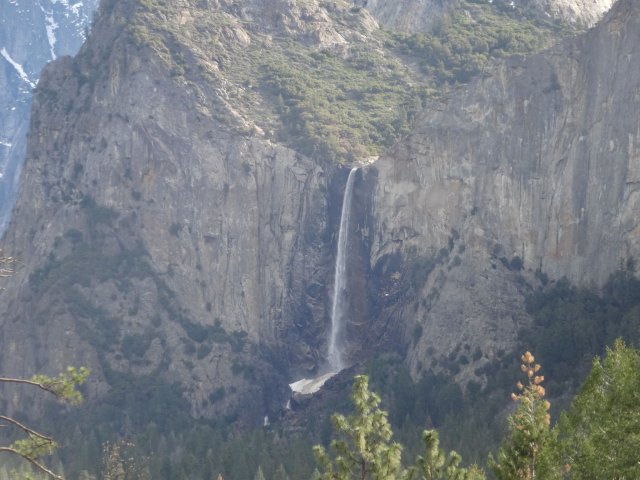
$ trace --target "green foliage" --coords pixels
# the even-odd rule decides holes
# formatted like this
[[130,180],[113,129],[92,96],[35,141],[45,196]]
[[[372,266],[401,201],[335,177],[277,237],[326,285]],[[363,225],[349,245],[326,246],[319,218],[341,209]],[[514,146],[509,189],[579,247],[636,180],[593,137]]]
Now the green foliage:
[[22,464],[19,468],[9,468],[9,464],[2,464],[0,467],[0,480],[44,480],[50,478],[44,474],[30,467],[26,464]]
[[138,457],[134,449],[135,445],[130,442],[121,441],[113,443],[107,442],[103,447],[102,470],[102,480],[151,480],[149,469],[147,465],[148,459]]
[[82,394],[75,388],[85,382],[89,374],[89,370],[84,367],[78,369],[74,367],[68,367],[66,371],[61,373],[56,377],[51,377],[43,375],[35,375],[31,378],[31,382],[35,383],[41,388],[52,394],[57,398],[73,405],[77,405],[81,403],[83,399]]
[[226,393],[226,390],[224,386],[223,386],[216,388],[209,396],[209,402],[214,403],[221,400],[225,397]]
[[417,457],[416,466],[410,470],[407,478],[411,480],[484,480],[485,475],[477,466],[473,466],[468,469],[460,467],[460,463],[462,459],[454,450],[447,455],[439,446],[439,437],[437,431],[433,430],[427,430],[423,432],[423,439],[425,450],[425,455]]
[[124,357],[128,359],[132,359],[135,357],[142,358],[150,346],[152,340],[150,332],[146,334],[139,334],[127,335],[122,339],[121,350]]
[[305,154],[338,162],[378,154],[382,148],[390,145],[401,135],[407,132],[409,121],[421,106],[427,94],[424,88],[412,86],[409,77],[398,62],[371,48],[364,46],[353,50],[351,57],[345,59],[326,52],[319,53],[299,47],[290,46],[288,50],[279,54],[262,55],[262,81],[273,99],[274,107],[282,125],[281,140],[291,144]]
[[497,480],[535,480],[540,467],[542,452],[551,439],[549,410],[550,406],[549,402],[544,399],[545,391],[541,384],[544,380],[544,376],[538,375],[541,366],[535,363],[535,358],[527,351],[521,358],[522,362],[521,369],[527,378],[528,383],[525,387],[520,381],[517,385],[518,389],[521,393],[512,393],[512,399],[518,403],[515,411],[508,419],[508,435],[498,453],[497,461],[490,455],[489,464]]
[[[117,371],[104,364],[103,372],[110,388],[99,404],[91,406],[90,410],[85,413],[87,421],[93,424],[101,425],[105,430],[114,433],[118,432],[126,425],[139,429],[148,424],[156,424],[163,432],[170,431],[179,431],[189,425],[189,406],[183,395],[180,385],[163,380],[158,371],[148,375],[134,375],[130,373]],[[166,414],[172,412],[170,416]]]
[[442,19],[431,34],[418,33],[413,35],[393,34],[390,46],[397,48],[405,54],[413,55],[419,59],[422,70],[433,79],[437,85],[460,83],[466,83],[484,70],[492,59],[519,54],[529,54],[550,45],[552,41],[564,33],[562,27],[535,19],[528,19],[488,4],[480,4],[468,1],[462,2],[456,12]]
[[[432,34],[402,35],[377,31],[364,33],[362,39],[349,38],[349,49],[339,54],[310,45],[306,35],[271,33],[268,40],[250,28],[245,30],[251,43],[243,46],[224,32],[235,31],[239,26],[227,14],[208,7],[208,2],[190,2],[192,14],[186,22],[179,9],[170,3],[146,0],[130,21],[128,29],[136,45],[150,49],[164,64],[171,75],[196,84],[209,83],[216,85],[223,79],[228,84],[225,100],[234,111],[233,116],[226,110],[212,112],[214,117],[232,128],[248,133],[246,123],[232,121],[237,115],[256,123],[265,133],[309,156],[341,162],[378,154],[408,132],[416,113],[447,84],[467,81],[481,73],[492,59],[536,51],[566,33],[554,24],[524,17],[508,8],[468,1],[457,2],[454,14],[443,19]],[[339,4],[330,7],[323,3],[327,17],[339,28],[350,26],[359,31],[362,12]],[[179,234],[179,225],[173,224],[172,234]],[[416,71],[415,63],[421,64],[422,72]]]
[[611,275],[601,291],[589,288],[572,286],[567,279],[561,279],[556,284],[529,296],[526,300],[527,311],[531,314],[534,320],[534,327],[525,329],[519,334],[526,347],[538,352],[538,357],[545,363],[549,378],[553,380],[554,389],[560,389],[559,383],[568,383],[570,388],[576,388],[587,374],[591,358],[595,355],[603,355],[606,345],[611,345],[615,339],[621,337],[634,347],[640,347],[640,282],[631,271],[621,269]]
[[460,467],[461,457],[455,452],[446,453],[440,448],[438,434],[434,429],[422,432],[423,454],[417,457],[416,464],[407,470],[401,467],[401,455],[403,447],[399,443],[391,442],[392,430],[387,418],[387,412],[379,408],[380,398],[368,390],[368,376],[361,375],[355,377],[351,399],[355,408],[354,414],[347,417],[337,414],[332,417],[335,429],[340,437],[330,442],[336,456],[332,460],[322,446],[314,446],[314,452],[321,469],[313,478],[322,479],[381,479],[424,480],[485,480],[484,472],[477,466],[466,468]]
[[559,445],[561,463],[568,466],[568,478],[573,480],[602,479],[625,479],[640,478],[640,465],[638,461],[640,449],[640,352],[624,344],[621,340],[617,340],[613,348],[607,350],[604,360],[594,359],[591,372],[573,401],[567,413],[563,415],[556,428],[560,439]]
[[112,208],[97,204],[93,197],[87,195],[82,199],[81,206],[85,211],[86,216],[90,229],[93,230],[97,229],[100,224],[111,225],[114,220],[118,218],[119,212]]
[[376,480],[395,480],[402,473],[401,462],[402,447],[397,443],[391,441],[392,431],[387,418],[387,413],[379,408],[380,397],[368,390],[368,377],[361,375],[355,377],[351,398],[355,408],[355,414],[347,417],[337,414],[332,417],[334,427],[340,438],[332,441],[331,446],[335,453],[335,458],[331,458],[322,446],[315,446],[314,450],[318,463],[321,467],[321,478],[327,480],[371,479]]
[[58,444],[53,440],[46,438],[42,438],[35,434],[29,433],[27,438],[17,440],[9,447],[18,455],[26,459],[36,459],[40,457],[50,455],[58,448]]
[[[8,446],[0,445],[0,453],[8,453],[24,459],[41,472],[55,479],[63,479],[60,475],[56,474],[42,463],[41,458],[50,455],[58,448],[58,444],[51,438],[39,432],[10,416],[0,415],[0,428],[12,428],[22,433],[23,437],[16,440]],[[25,385],[36,387],[49,393],[61,401],[75,405],[79,404],[83,399],[81,393],[75,388],[85,381],[90,371],[83,367],[77,369],[69,366],[66,371],[55,377],[40,375],[34,375],[31,379],[27,380],[16,378],[0,378],[0,383]]]
[[261,467],[258,467],[258,469],[254,478],[254,480],[266,480],[263,472]]

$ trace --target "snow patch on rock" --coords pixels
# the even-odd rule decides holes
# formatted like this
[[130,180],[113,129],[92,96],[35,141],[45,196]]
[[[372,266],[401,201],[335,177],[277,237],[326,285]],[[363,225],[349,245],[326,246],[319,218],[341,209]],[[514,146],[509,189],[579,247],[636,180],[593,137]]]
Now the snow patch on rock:
[[8,62],[12,65],[20,77],[23,81],[30,85],[31,89],[36,87],[35,83],[31,81],[21,65],[14,60],[7,51],[4,46],[0,51],[0,55]]

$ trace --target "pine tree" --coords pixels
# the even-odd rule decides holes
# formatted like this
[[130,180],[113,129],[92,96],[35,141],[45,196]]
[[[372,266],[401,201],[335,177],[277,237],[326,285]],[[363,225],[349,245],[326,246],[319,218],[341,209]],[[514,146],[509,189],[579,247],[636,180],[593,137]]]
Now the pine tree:
[[572,480],[601,479],[640,479],[640,351],[626,346],[621,340],[617,340],[612,350],[608,348],[604,361],[595,358],[591,372],[570,407],[567,413],[563,415],[557,427],[560,439],[561,459]]
[[332,441],[331,446],[336,455],[332,460],[322,446],[314,446],[314,452],[321,469],[321,480],[350,480],[354,479],[365,480],[396,480],[403,475],[401,467],[401,445],[391,441],[392,431],[387,418],[387,412],[379,408],[380,397],[368,390],[368,376],[361,375],[355,377],[351,398],[355,408],[355,414],[347,417],[337,414],[332,417],[334,428],[340,438]]
[[463,468],[459,466],[462,460],[460,455],[453,451],[446,455],[439,445],[439,437],[437,431],[433,430],[427,430],[423,432],[423,440],[425,447],[425,455],[418,457],[416,464],[409,472],[407,476],[407,480],[483,480],[485,477],[484,473],[478,467],[473,466],[468,469]]
[[497,461],[490,455],[489,464],[497,480],[533,480],[541,478],[537,472],[541,464],[541,453],[546,444],[551,441],[549,403],[544,397],[546,392],[542,384],[544,377],[538,374],[541,368],[539,364],[535,364],[535,358],[530,352],[526,352],[521,358],[522,362],[521,369],[527,378],[527,386],[518,381],[517,386],[520,393],[512,393],[512,400],[518,403],[515,412],[508,418],[508,426],[509,434],[499,451]]
[[281,463],[276,470],[274,474],[274,480],[289,480],[289,477],[284,466]]
[[149,460],[145,457],[137,457],[134,444],[126,441],[120,441],[113,443],[106,443],[103,445],[102,474],[102,480],[150,480],[151,476],[147,464]]
[[262,470],[261,466],[259,466],[254,478],[254,480],[266,480]]

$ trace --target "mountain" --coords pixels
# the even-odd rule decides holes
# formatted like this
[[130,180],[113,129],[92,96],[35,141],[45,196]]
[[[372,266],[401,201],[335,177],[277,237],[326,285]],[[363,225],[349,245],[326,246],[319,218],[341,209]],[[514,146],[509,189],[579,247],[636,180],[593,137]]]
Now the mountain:
[[[639,257],[638,177],[640,162],[638,154],[640,70],[636,50],[640,8],[636,1],[620,1],[601,23],[591,31],[523,61],[517,57],[501,64],[490,74],[426,107],[409,135],[368,170],[374,187],[369,224],[363,230],[363,237],[371,246],[366,262],[375,274],[369,305],[379,298],[379,285],[400,300],[409,288],[415,292],[408,301],[384,301],[378,320],[382,325],[392,321],[408,340],[410,361],[415,374],[428,367],[423,360],[431,357],[443,364],[453,351],[458,358],[478,352],[459,375],[464,378],[511,344],[528,319],[524,312],[523,295],[542,285],[540,279],[566,277],[575,284],[602,285],[611,273]],[[410,341],[415,324],[420,326],[421,336]]]
[[98,0],[40,0],[36,2],[28,0],[7,0],[0,4],[0,197],[0,233],[4,232],[14,202],[20,169],[25,153],[25,141],[28,128],[31,103],[31,91],[36,86],[40,72],[46,63],[61,56],[75,54],[84,40],[94,11],[97,7]]
[[[602,22],[582,36],[568,37],[561,24],[523,17],[482,2],[462,2],[438,35],[384,31],[367,8],[345,1],[103,0],[89,38],[75,58],[63,57],[46,66],[36,87],[25,163],[15,213],[1,244],[4,251],[20,259],[19,269],[0,292],[0,365],[6,374],[54,373],[71,364],[91,367],[87,402],[120,434],[154,423],[168,429],[184,416],[234,425],[260,425],[281,415],[290,394],[287,384],[326,369],[335,253],[348,168],[356,165],[348,246],[350,318],[346,331],[349,363],[363,362],[391,350],[401,356],[416,378],[430,370],[452,376],[461,384],[486,380],[481,368],[516,346],[518,333],[529,321],[523,297],[541,285],[541,277],[599,284],[626,259],[637,257],[636,170],[638,63],[638,5],[620,0]],[[20,411],[25,403],[12,398],[10,407]],[[561,43],[541,53],[553,40]]]

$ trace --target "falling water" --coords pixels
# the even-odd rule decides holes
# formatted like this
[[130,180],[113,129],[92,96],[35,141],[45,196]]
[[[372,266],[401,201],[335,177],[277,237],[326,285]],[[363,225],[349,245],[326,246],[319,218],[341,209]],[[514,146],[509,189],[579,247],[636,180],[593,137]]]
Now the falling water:
[[334,277],[334,286],[331,319],[331,329],[328,353],[328,362],[333,372],[338,372],[344,368],[344,356],[345,346],[344,329],[346,321],[347,307],[347,253],[352,194],[357,166],[350,171],[344,193],[338,239],[338,244]]

